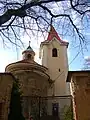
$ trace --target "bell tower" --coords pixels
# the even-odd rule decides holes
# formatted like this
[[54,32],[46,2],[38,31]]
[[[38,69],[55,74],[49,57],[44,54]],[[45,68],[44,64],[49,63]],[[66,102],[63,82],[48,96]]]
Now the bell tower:
[[70,91],[69,88],[69,87],[66,82],[66,79],[68,71],[68,61],[67,54],[68,42],[66,42],[62,40],[61,39],[56,31],[52,25],[50,28],[50,31],[48,35],[47,40],[45,40],[45,41],[41,43],[40,48],[40,57],[42,61],[42,65],[48,68],[48,72],[50,76],[50,77],[54,82],[54,86],[53,90],[54,88],[53,94],[56,95],[68,95]]

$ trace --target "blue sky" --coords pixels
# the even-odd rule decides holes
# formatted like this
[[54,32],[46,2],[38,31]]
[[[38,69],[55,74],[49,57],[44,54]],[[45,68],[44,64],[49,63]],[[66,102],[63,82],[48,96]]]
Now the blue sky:
[[23,51],[28,47],[29,43],[30,40],[31,42],[31,46],[35,52],[36,53],[35,60],[36,61],[39,63],[40,63],[40,60],[38,59],[39,53],[39,46],[40,42],[37,41],[34,37],[30,39],[28,36],[24,36],[26,37],[22,38],[22,40],[24,43],[24,47],[18,48],[16,52],[16,48],[13,44],[12,46],[9,42],[8,45],[10,47],[5,46],[4,47],[1,39],[0,50],[0,57],[1,55],[0,60],[0,72],[4,72],[5,70],[6,65],[10,64],[11,63],[15,62],[22,59],[22,51]]
[[[3,46],[3,42],[0,46],[0,57],[1,55],[0,60],[0,72],[4,72],[5,70],[5,66],[13,62],[15,62],[22,59],[22,51],[26,49],[29,43],[28,43],[30,39],[28,36],[24,36],[26,37],[22,38],[22,42],[23,40],[25,44],[25,47],[21,49],[19,48],[18,48],[17,52],[14,45],[14,47],[12,46],[8,47],[10,48],[4,47]],[[69,70],[79,70],[83,68],[84,64],[84,58],[90,56],[89,50],[90,52],[90,47],[88,44],[87,48],[88,46],[88,50],[84,49],[82,54],[82,50],[80,53],[79,50],[79,48],[73,48],[71,43],[69,43],[69,46],[67,50],[68,58],[69,66]],[[31,39],[31,46],[36,53],[35,60],[36,62],[40,63],[39,54],[39,50],[40,42],[44,40],[43,37],[40,37],[40,39],[38,39],[38,42],[33,36]],[[70,39],[71,38],[67,37],[67,40],[70,41]],[[77,53],[79,52],[79,54]],[[63,39],[64,41],[64,38]]]

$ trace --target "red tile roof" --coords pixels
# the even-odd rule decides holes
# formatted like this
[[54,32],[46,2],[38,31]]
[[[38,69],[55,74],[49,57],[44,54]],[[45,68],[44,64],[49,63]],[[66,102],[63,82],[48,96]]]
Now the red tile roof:
[[53,37],[55,37],[60,41],[61,41],[60,37],[59,37],[57,32],[56,31],[53,26],[51,26],[50,31],[48,35],[48,36],[47,40],[51,41]]
[[46,41],[47,42],[52,40],[53,38],[54,37],[62,43],[68,43],[68,42],[61,40],[61,39],[56,31],[52,25],[51,26],[50,31],[48,35],[48,37]]

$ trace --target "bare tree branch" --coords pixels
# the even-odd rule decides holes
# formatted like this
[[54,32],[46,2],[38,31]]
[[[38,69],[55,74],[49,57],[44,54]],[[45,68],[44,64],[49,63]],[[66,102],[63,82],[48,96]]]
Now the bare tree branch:
[[[18,30],[22,32],[22,30],[28,34],[29,35],[27,30],[30,30],[33,34],[35,30],[36,31],[40,31],[42,33],[44,33],[44,31],[47,31],[48,26],[55,23],[56,25],[60,20],[60,26],[61,24],[63,29],[65,28],[69,30],[68,31],[72,30],[73,33],[76,34],[77,37],[77,34],[81,45],[85,43],[85,37],[84,37],[80,27],[81,26],[76,23],[74,18],[72,17],[76,17],[76,19],[79,19],[82,24],[82,20],[83,21],[85,15],[88,13],[90,13],[90,9],[89,5],[85,2],[83,2],[79,0],[58,0],[27,0],[17,1],[17,0],[13,2],[8,0],[1,0],[0,3],[0,33],[7,39],[12,43],[14,42],[7,36],[8,34],[9,33],[5,31],[8,29],[8,31],[12,32],[13,36],[20,41],[18,34],[15,32]],[[65,3],[63,6],[62,8],[62,5],[64,3]],[[66,28],[65,25],[69,27]],[[66,32],[64,33],[68,34],[68,32]],[[56,10],[55,8],[56,6]],[[55,22],[56,21],[58,22]]]

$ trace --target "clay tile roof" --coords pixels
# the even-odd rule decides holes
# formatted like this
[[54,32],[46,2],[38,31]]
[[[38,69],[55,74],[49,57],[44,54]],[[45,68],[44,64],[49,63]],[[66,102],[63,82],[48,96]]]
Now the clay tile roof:
[[62,43],[68,43],[68,42],[61,40],[61,39],[56,31],[52,25],[51,26],[50,31],[48,35],[47,41],[50,41],[54,38],[52,37],[56,37],[56,39],[60,41]]
[[50,32],[49,32],[47,40],[51,41],[53,37],[55,37],[60,41],[61,41],[60,36],[59,38],[58,34],[52,25],[51,24]]

